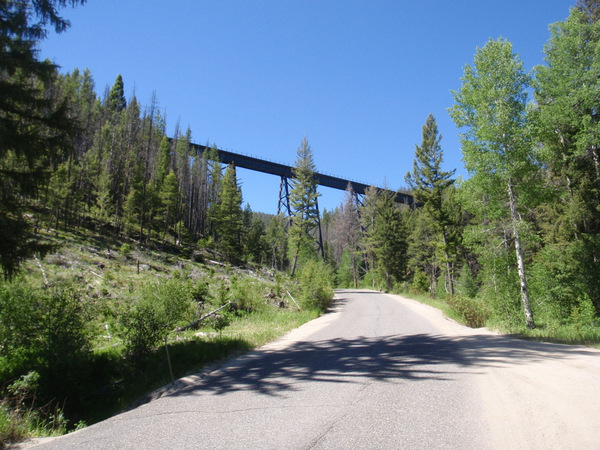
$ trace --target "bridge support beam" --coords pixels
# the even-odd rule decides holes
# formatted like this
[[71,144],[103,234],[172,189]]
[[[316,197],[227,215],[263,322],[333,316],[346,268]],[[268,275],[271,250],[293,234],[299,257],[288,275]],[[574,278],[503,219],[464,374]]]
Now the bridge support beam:
[[277,214],[286,214],[288,218],[291,218],[291,212],[289,200],[289,180],[286,176],[281,176],[280,186],[279,191],[279,198],[277,210]]
[[[289,198],[289,178],[282,176],[280,181],[279,196],[277,214],[283,214],[288,217],[287,226],[291,226],[292,220],[292,216]],[[320,213],[318,203],[318,199],[316,203],[317,217],[316,224],[314,228],[308,231],[309,234],[315,233],[319,253],[323,259],[324,257],[324,248],[320,218]]]

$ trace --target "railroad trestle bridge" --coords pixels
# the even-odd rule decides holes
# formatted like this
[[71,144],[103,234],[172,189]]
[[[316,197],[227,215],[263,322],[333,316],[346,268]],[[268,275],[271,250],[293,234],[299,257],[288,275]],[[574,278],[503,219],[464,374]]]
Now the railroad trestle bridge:
[[[217,149],[218,156],[221,163],[241,168],[273,175],[280,177],[280,184],[278,206],[277,212],[286,214],[291,218],[291,212],[289,200],[289,180],[294,178],[293,170],[292,166],[282,164],[255,157],[223,150]],[[331,188],[345,191],[350,184],[356,196],[363,196],[370,185],[316,172],[315,179],[318,185]],[[397,203],[405,204],[411,207],[415,207],[415,201],[412,195],[383,188],[376,187],[379,191],[386,192],[392,195]],[[199,144],[191,143],[192,150],[199,156],[210,150],[211,147]],[[319,249],[323,254],[323,247],[320,222],[320,218],[317,227]]]

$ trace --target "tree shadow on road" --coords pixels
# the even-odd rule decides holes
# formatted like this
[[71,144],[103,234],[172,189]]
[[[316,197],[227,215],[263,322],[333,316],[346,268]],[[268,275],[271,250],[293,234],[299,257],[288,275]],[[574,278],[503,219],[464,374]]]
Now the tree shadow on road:
[[299,342],[282,349],[258,349],[202,377],[192,377],[179,383],[168,395],[175,396],[206,393],[221,394],[242,390],[248,390],[275,396],[299,389],[302,382],[363,383],[367,380],[401,383],[428,380],[452,380],[457,372],[478,371],[484,368],[520,364],[548,359],[564,359],[580,355],[595,355],[600,358],[600,353],[585,348],[520,340],[506,336],[484,334],[452,337],[428,334],[418,334]]

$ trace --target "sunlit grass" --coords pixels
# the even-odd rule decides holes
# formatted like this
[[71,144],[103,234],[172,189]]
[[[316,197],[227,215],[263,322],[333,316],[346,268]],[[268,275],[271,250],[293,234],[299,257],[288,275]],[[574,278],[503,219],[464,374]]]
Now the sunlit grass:
[[[583,345],[593,347],[600,348],[600,324],[596,323],[592,324],[582,324],[574,323],[570,324],[546,323],[541,318],[536,321],[536,328],[531,330],[528,329],[524,326],[518,328],[508,326],[500,322],[489,322],[485,325],[492,329],[497,330],[502,333],[510,334],[516,337],[543,342],[547,342],[560,343],[574,345]],[[426,295],[412,294],[407,294],[403,293],[402,295],[441,310],[443,314],[464,325],[467,326],[466,322],[459,312],[447,303],[445,299],[432,298]]]
[[537,323],[535,329],[531,330],[524,329],[516,334],[520,337],[533,340],[576,345],[582,345],[600,348],[600,326],[596,325],[581,325],[577,324],[559,325],[547,325],[543,323]]
[[253,347],[261,346],[276,339],[291,330],[317,317],[320,313],[315,310],[304,310],[300,311],[290,310],[268,310],[261,312],[255,313],[235,319],[227,329],[227,334],[240,337],[247,342]]
[[51,417],[51,419],[42,420],[38,411],[30,409],[20,410],[15,410],[8,407],[0,401],[0,449],[10,444],[15,443],[27,438],[39,437],[58,436],[63,435],[66,431],[66,422],[60,411],[56,411]]

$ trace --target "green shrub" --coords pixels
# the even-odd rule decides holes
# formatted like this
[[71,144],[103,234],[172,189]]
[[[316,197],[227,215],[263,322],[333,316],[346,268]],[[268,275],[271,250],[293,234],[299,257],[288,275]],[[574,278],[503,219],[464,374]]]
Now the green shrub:
[[458,312],[466,325],[473,328],[477,328],[485,326],[490,316],[490,312],[483,301],[462,296],[456,295],[458,296],[451,297],[446,300],[448,304]]
[[131,253],[132,249],[130,245],[127,243],[123,243],[120,248],[120,252],[123,256],[128,257]]
[[349,288],[354,287],[354,275],[352,263],[352,256],[348,250],[345,250],[342,255],[342,259],[336,272],[336,283],[338,287],[343,288]]
[[51,405],[36,406],[36,393],[40,386],[41,375],[35,371],[31,371],[9,385],[6,390],[6,395],[0,403],[0,448],[7,444],[20,441],[30,436],[36,436],[40,435],[47,436],[64,434],[67,430],[67,420],[60,408],[50,409]]
[[589,326],[593,325],[596,318],[597,318],[595,309],[593,304],[587,295],[577,299],[577,305],[572,308],[570,317],[570,321],[578,330],[585,326]]
[[304,308],[316,308],[323,311],[327,309],[334,295],[333,286],[334,275],[330,267],[324,262],[320,260],[308,260],[303,266],[299,275],[300,291],[300,300]]
[[4,403],[0,403],[0,448],[3,448],[9,444],[21,441],[28,436],[29,432],[27,425],[24,420]]
[[120,316],[121,327],[120,334],[124,341],[127,352],[135,358],[143,357],[150,353],[179,322],[192,317],[194,309],[194,301],[197,295],[191,283],[175,279],[146,285],[131,298],[126,310]]
[[596,273],[598,264],[589,260],[589,250],[583,242],[575,242],[547,245],[537,254],[530,271],[530,289],[535,308],[534,312],[546,321],[557,320],[562,324],[573,323],[573,319],[580,320],[581,302],[594,307],[590,300],[595,298],[595,290],[594,285],[598,283]]
[[252,312],[263,310],[267,307],[264,296],[267,291],[268,293],[269,288],[266,284],[256,279],[249,277],[232,277],[231,282],[230,297],[237,305],[239,311]]
[[231,317],[229,312],[225,312],[221,311],[223,312],[214,315],[210,317],[209,321],[209,325],[213,328],[219,333],[219,337],[221,338],[223,329],[230,325],[231,321]]
[[214,249],[216,248],[216,244],[212,236],[207,236],[209,237],[204,237],[198,240],[197,245],[199,248]]
[[457,292],[462,295],[471,298],[475,298],[477,294],[479,289],[476,277],[474,277],[470,268],[466,263],[462,268],[458,279],[456,284]]
[[359,284],[361,288],[380,290],[387,285],[380,272],[376,270],[369,270],[364,276],[362,280],[361,280]]
[[35,287],[21,279],[9,283],[5,282],[0,285],[0,345],[2,352],[0,375],[0,384],[5,386],[13,382],[14,391],[11,395],[15,398],[22,393],[26,381],[31,384],[34,380],[28,374],[36,373],[35,397],[28,406],[36,415],[38,422],[50,421],[57,422],[57,411],[52,409],[58,405],[71,412],[81,410],[84,396],[89,387],[90,336],[87,325],[89,316],[86,305],[77,291],[63,285],[50,288]]
[[429,288],[430,284],[427,276],[421,269],[417,269],[413,276],[413,280],[411,286],[411,293],[421,294],[425,294],[429,292]]
[[87,314],[85,306],[78,293],[68,287],[59,286],[51,288],[37,288],[21,280],[0,284],[0,346],[8,363],[16,372],[7,376],[20,375],[21,368],[40,369],[51,372],[58,372],[56,376],[65,377],[61,371],[76,360],[84,359],[90,347],[90,342],[87,324]]

